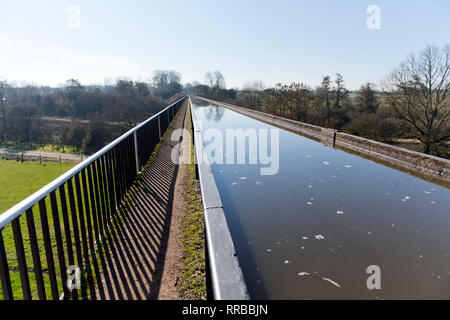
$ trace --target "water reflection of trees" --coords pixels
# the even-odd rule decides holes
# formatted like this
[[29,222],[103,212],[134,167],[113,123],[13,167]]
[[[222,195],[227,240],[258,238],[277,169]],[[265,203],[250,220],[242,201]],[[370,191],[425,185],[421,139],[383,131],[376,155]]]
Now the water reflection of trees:
[[207,110],[205,114],[207,115],[205,116],[207,120],[212,120],[216,122],[220,121],[224,114],[224,109],[225,108],[214,105],[210,105],[207,109]]
[[193,98],[192,101],[193,104],[197,106],[209,106],[210,104],[210,102],[200,99],[196,98]]

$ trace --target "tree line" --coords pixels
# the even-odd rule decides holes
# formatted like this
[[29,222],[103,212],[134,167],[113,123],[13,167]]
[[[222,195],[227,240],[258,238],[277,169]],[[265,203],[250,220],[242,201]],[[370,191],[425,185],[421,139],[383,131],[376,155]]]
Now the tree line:
[[[410,140],[421,142],[421,151],[450,159],[449,141],[450,137],[450,45],[442,47],[429,46],[415,54],[410,55],[377,86],[371,83],[362,84],[359,90],[351,91],[346,88],[343,76],[339,73],[323,76],[321,84],[314,88],[302,82],[280,83],[267,89],[261,81],[247,82],[240,90],[235,88],[227,89],[225,78],[219,70],[206,72],[203,83],[196,81],[182,85],[180,73],[170,70],[157,70],[149,81],[118,80],[113,84],[83,86],[77,79],[68,79],[63,87],[55,88],[28,85],[20,87],[6,81],[0,81],[0,146],[13,142],[72,146],[81,152],[92,153],[119,135],[160,110],[182,94],[197,95],[227,102],[299,121],[339,130],[352,134],[388,143],[402,144]],[[68,124],[62,125],[53,120],[59,117],[70,120]],[[403,145],[410,148],[417,148],[417,143]]]
[[27,144],[36,145],[45,145],[49,144],[58,148],[69,146],[73,147],[79,152],[88,154],[94,152],[118,136],[159,111],[181,92],[183,88],[180,82],[181,77],[177,72],[169,70],[157,70],[150,82],[145,82],[120,79],[110,85],[84,86],[76,79],[68,79],[62,87],[54,88],[31,85],[19,86],[4,80],[0,82],[0,146],[23,145]]
[[[410,55],[381,82],[378,87],[374,84],[366,83],[353,93],[347,89],[342,74],[336,73],[332,78],[328,75],[323,76],[320,86],[313,88],[304,83],[296,82],[288,84],[278,84],[271,88],[265,88],[261,81],[246,82],[242,90],[228,90],[218,85],[216,81],[204,81],[210,85],[197,85],[193,87],[193,92],[198,95],[218,100],[223,100],[241,106],[303,122],[339,130],[352,134],[383,142],[399,144],[413,149],[421,145],[419,151],[450,159],[450,99],[449,95],[450,85],[450,45],[442,47],[428,46],[416,54]],[[404,144],[409,140],[417,141],[421,144]]]

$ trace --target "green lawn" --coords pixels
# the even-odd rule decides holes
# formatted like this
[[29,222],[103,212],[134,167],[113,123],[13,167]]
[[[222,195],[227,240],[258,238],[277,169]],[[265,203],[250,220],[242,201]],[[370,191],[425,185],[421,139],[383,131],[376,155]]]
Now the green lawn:
[[[24,199],[74,166],[76,163],[46,163],[40,164],[36,162],[21,162],[13,160],[0,160],[0,213],[2,213],[17,203]],[[10,225],[8,225],[2,232],[9,262],[10,274],[15,299],[21,299],[22,295],[20,283],[20,277],[17,271],[17,261],[15,253],[15,247]],[[34,273],[32,271],[32,266],[31,251],[29,246],[27,228],[25,218],[20,218],[21,227],[25,248],[31,287],[34,299],[37,295]],[[42,259],[45,255],[43,251],[42,235],[39,226],[39,216],[35,207],[34,209],[34,217],[39,240],[39,245],[42,250],[41,256],[43,269],[46,267],[46,260]],[[50,212],[50,204],[47,202],[47,210],[49,217],[50,230],[52,230],[52,221]],[[49,280],[45,281],[47,297],[50,297]],[[2,290],[0,290],[0,301],[3,297]],[[44,273],[44,279],[49,277]]]
[[0,160],[0,213],[2,213],[17,203],[24,199],[50,182],[74,166],[76,163],[68,163],[64,162],[60,165],[59,163],[44,163],[40,164],[36,162],[21,162],[13,160]]

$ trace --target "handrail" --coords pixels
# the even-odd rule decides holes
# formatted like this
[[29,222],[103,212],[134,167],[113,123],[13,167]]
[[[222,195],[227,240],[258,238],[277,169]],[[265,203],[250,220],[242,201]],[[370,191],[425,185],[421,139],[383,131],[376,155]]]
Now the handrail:
[[63,174],[25,199],[15,205],[0,215],[0,230],[4,228],[9,223],[16,218],[20,216],[28,209],[55,190],[64,183],[96,160],[114,147],[146,124],[160,115],[182,100],[186,98],[186,96],[182,97],[159,112],[128,131],[89,157],[85,160]]

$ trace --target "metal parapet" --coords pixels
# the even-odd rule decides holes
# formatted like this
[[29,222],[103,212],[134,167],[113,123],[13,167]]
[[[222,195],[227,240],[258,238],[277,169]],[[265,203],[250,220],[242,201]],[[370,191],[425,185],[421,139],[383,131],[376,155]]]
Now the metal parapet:
[[190,103],[194,135],[195,156],[201,190],[204,212],[207,247],[213,295],[215,300],[248,300],[249,296],[242,272],[228,226],[220,197],[210,166],[204,153],[204,148],[201,131],[197,123],[195,114]]

